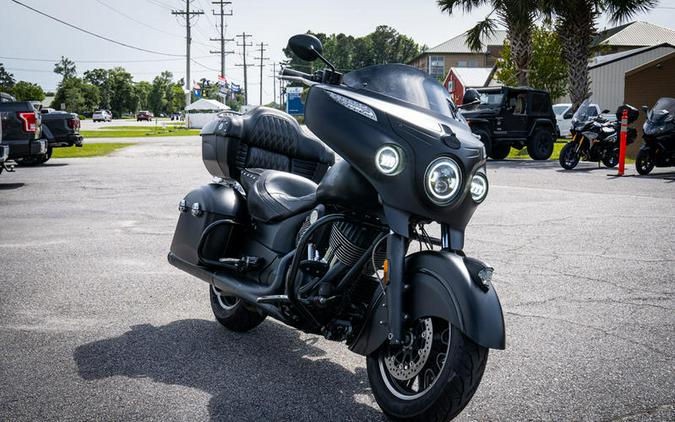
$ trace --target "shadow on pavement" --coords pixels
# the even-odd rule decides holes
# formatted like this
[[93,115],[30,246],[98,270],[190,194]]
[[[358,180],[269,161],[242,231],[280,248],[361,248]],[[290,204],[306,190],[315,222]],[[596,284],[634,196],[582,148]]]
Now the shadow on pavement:
[[80,377],[86,380],[96,380],[116,376],[125,376],[131,378],[147,377],[157,382],[199,389],[211,395],[209,406],[211,420],[383,420],[382,414],[368,405],[355,401],[354,395],[371,395],[365,369],[360,367],[354,373],[327,359],[326,353],[314,345],[318,338],[300,338],[300,333],[287,327],[267,322],[246,335],[227,331],[216,322],[201,320],[180,320],[158,327],[147,324],[135,326],[121,336],[85,344],[77,348],[74,354]]
[[47,168],[54,167],[58,167],[67,166],[70,164],[68,163],[60,163],[48,162],[50,163],[45,163],[38,165],[19,166],[19,167],[35,169]]
[[543,160],[539,161],[520,159],[515,159],[495,160],[489,159],[487,163],[487,169],[514,168],[523,168],[546,169],[553,169],[557,167],[560,168],[557,160]]
[[0,183],[0,190],[11,190],[20,188],[26,185],[24,184],[26,183]]

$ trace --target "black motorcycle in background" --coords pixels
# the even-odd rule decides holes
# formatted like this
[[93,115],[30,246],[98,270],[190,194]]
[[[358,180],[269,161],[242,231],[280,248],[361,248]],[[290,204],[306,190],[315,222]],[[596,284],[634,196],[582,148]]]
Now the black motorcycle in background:
[[[614,168],[619,162],[620,132],[621,119],[624,110],[628,110],[628,124],[634,123],[639,114],[637,109],[629,105],[622,105],[616,111],[617,121],[610,121],[601,115],[596,115],[595,108],[591,107],[588,99],[582,103],[573,116],[571,130],[572,140],[565,145],[560,152],[559,161],[562,168],[570,170],[576,167],[580,160],[595,162],[602,162],[607,168]],[[626,145],[633,143],[637,136],[637,131],[629,126]],[[610,110],[603,110],[603,115]]]
[[[230,330],[244,332],[253,329],[269,316],[302,331],[345,343],[351,351],[367,357],[367,372],[374,397],[386,415],[399,420],[439,421],[452,419],[465,407],[477,389],[486,366],[489,348],[505,348],[503,313],[491,279],[493,268],[464,254],[464,231],[473,213],[488,193],[485,149],[448,99],[447,90],[425,72],[405,65],[376,65],[341,75],[323,56],[320,40],[305,34],[292,37],[288,46],[305,61],[323,60],[329,68],[311,75],[286,68],[282,77],[309,85],[305,116],[306,125],[319,139],[303,131],[292,116],[263,106],[242,115],[227,114],[207,125],[202,132],[202,155],[205,166],[217,180],[189,193],[179,204],[180,215],[168,259],[172,265],[209,283],[211,305],[217,321]],[[441,238],[431,237],[424,226],[435,221],[440,224]],[[424,250],[407,254],[413,242]],[[343,158],[339,163],[324,143]]]
[[636,158],[636,170],[641,175],[646,175],[650,173],[654,167],[667,167],[675,165],[675,98],[664,97],[658,100],[652,109],[648,111],[646,120],[643,126],[643,142]]

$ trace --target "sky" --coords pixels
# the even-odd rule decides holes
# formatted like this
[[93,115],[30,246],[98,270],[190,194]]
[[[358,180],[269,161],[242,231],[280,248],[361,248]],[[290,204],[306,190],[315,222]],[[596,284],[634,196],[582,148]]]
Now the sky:
[[[344,33],[360,37],[369,33],[379,25],[389,25],[420,43],[432,47],[466,31],[491,11],[485,7],[474,9],[471,14],[456,13],[451,16],[440,11],[435,0],[343,0],[338,2],[323,0],[231,0],[232,16],[226,18],[227,39],[244,32],[253,36],[247,42],[255,44],[266,43],[264,56],[269,58],[263,71],[263,104],[273,101],[272,63],[284,60],[283,49],[292,35],[310,30],[327,33]],[[159,55],[130,49],[90,36],[35,13],[9,0],[0,0],[0,61],[16,79],[39,83],[46,91],[54,91],[61,77],[53,73],[53,65],[63,55],[76,62],[78,76],[90,69],[123,66],[133,75],[135,81],[151,80],[163,70],[170,70],[177,80],[185,76],[185,58]],[[171,13],[171,9],[185,9],[185,0],[19,0],[33,8],[100,35],[141,48],[169,54],[185,55],[185,28]],[[191,66],[191,79],[216,79],[220,69],[220,56],[209,54],[209,50],[219,50],[219,44],[208,40],[219,36],[211,0],[191,0],[191,9],[204,10],[193,28],[192,58],[199,63]],[[675,0],[661,0],[657,9],[636,15],[636,19],[675,29]],[[242,48],[230,42],[225,50],[235,50],[236,54],[227,56],[226,76],[235,82],[243,83],[242,56]],[[249,103],[259,104],[260,67],[248,67]],[[247,51],[248,63],[260,54],[249,47]],[[599,19],[599,29],[611,27],[604,16]]]

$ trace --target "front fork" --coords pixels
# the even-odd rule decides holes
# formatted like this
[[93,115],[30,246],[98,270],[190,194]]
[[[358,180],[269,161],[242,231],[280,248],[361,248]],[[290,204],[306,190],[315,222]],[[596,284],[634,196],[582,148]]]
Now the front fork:
[[[404,236],[393,232],[388,237],[387,244],[388,266],[385,278],[388,282],[386,289],[386,298],[387,314],[389,325],[389,332],[387,337],[391,345],[401,345],[405,340],[405,336],[403,331],[404,325],[410,318],[410,314],[406,312],[404,305],[405,301],[405,296],[411,289],[411,285],[405,282],[405,261],[408,243],[408,239]],[[449,250],[451,247],[451,240],[450,230],[447,224],[441,224],[441,246],[443,250]]]

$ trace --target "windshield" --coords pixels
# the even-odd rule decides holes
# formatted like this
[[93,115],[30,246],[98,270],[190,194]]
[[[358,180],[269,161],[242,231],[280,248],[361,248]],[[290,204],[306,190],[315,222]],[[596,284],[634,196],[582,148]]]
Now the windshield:
[[500,106],[502,103],[504,95],[500,92],[479,92],[481,104],[481,106],[493,107]]
[[585,99],[574,114],[573,119],[579,122],[586,122],[591,120],[592,118],[597,116],[597,110],[593,107],[592,107],[588,99]]
[[413,67],[400,64],[384,64],[371,66],[344,74],[343,83],[354,89],[364,89],[386,95],[440,114],[457,118],[453,108],[451,99],[447,91],[436,79],[424,72]]
[[569,105],[553,105],[553,110],[556,115],[562,115],[569,107]]
[[664,121],[670,116],[675,116],[675,99],[673,98],[664,97],[658,100],[654,106],[650,111],[648,115],[648,120],[654,123],[659,123]]

